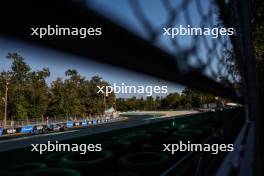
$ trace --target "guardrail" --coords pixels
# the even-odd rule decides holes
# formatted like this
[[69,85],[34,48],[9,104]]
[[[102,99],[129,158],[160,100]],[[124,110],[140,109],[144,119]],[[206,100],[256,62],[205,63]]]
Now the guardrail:
[[[250,164],[248,164],[253,162],[253,144],[255,144],[251,141],[254,140],[253,137],[253,128],[254,130],[252,123],[245,123],[235,141],[234,146],[234,152],[230,152],[225,159],[219,168],[216,174],[216,176],[229,175],[236,172],[239,175],[244,176],[248,176],[252,175],[252,168]],[[247,149],[246,156],[245,154],[246,148]],[[243,166],[245,167],[241,167],[239,170],[239,166]],[[242,141],[246,140],[246,142]]]

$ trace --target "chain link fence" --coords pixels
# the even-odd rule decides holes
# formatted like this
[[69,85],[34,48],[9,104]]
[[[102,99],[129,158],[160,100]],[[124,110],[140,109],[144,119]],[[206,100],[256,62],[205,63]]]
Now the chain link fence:
[[[122,25],[138,35],[143,39],[169,53],[177,63],[181,72],[192,72],[192,70],[212,79],[228,87],[237,86],[241,79],[239,68],[237,63],[235,50],[232,41],[235,36],[220,35],[218,30],[216,33],[218,37],[214,37],[212,34],[206,35],[178,35],[174,37],[170,36],[164,36],[164,27],[165,29],[183,26],[189,30],[193,28],[200,29],[210,28],[211,29],[217,28],[232,27],[237,31],[237,26],[226,25],[221,15],[221,9],[224,8],[228,9],[229,5],[223,4],[227,7],[220,7],[218,1],[206,0],[185,0],[177,1],[161,0],[151,1],[129,0],[123,1],[114,1],[117,3],[121,3],[120,8],[107,7],[109,4],[114,2],[101,1],[90,1],[89,6],[93,9],[106,16],[110,14],[110,19]],[[126,16],[122,19],[119,18],[123,12],[122,6],[128,7],[125,9],[131,12],[130,16]],[[132,24],[123,25],[125,20]],[[102,13],[102,9],[107,9]],[[156,12],[152,12],[154,8]],[[160,18],[156,17],[160,15]]]
[[[189,86],[206,92],[233,99],[240,100],[238,96],[241,79],[241,68],[243,68],[238,60],[239,52],[239,47],[235,46],[237,42],[238,27],[226,22],[225,12],[232,11],[227,2],[208,0],[185,0],[178,1],[160,0],[150,1],[128,0],[120,1],[116,0],[112,1],[90,1],[66,1],[62,3],[58,1],[49,1],[41,7],[33,2],[28,7],[26,3],[17,2],[18,6],[14,7],[7,3],[7,8],[3,8],[2,13],[8,12],[9,6],[21,13],[21,17],[15,18],[29,18],[27,24],[16,19],[17,23],[11,23],[12,19],[2,21],[6,27],[1,29],[2,34],[37,43],[61,50],[67,50],[68,52],[93,59],[97,61],[136,71],[163,79]],[[30,35],[28,24],[35,26],[44,26],[50,24],[57,24],[63,26],[94,26],[103,28],[103,36],[95,39],[85,40],[75,40],[72,38],[58,40],[58,38],[50,38],[46,40],[39,40],[35,37],[26,37]],[[164,28],[171,28],[178,27],[181,25],[187,28],[207,28],[211,29],[227,27],[231,27],[235,28],[235,35],[219,35],[220,31],[215,31],[215,34],[203,35],[187,35],[183,36],[179,35],[174,37],[164,35]],[[32,11],[37,18],[30,18]],[[110,14],[113,12],[116,14],[117,18]],[[49,13],[46,13],[46,9],[49,9]],[[123,20],[118,20],[121,16]],[[212,36],[217,34],[217,38]],[[111,8],[115,6],[120,8]],[[126,14],[129,14],[126,19]]]

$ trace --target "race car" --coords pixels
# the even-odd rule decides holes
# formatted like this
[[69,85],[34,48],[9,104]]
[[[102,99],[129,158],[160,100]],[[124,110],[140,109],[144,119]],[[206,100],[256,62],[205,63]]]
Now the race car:
[[50,124],[48,125],[47,126],[47,131],[64,131],[65,130],[65,126],[61,124]]

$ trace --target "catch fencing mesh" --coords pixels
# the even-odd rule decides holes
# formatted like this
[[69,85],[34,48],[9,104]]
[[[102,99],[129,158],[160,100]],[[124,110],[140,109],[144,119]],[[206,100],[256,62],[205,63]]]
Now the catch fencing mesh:
[[[232,25],[234,21],[230,17],[236,17],[235,13],[235,9],[232,8],[234,4],[230,1],[204,0],[181,0],[179,1],[165,0],[145,1],[137,0],[116,1],[107,2],[110,3],[121,3],[119,8],[114,8],[107,5],[106,1],[90,1],[89,6],[108,17],[115,22],[120,24],[156,46],[164,50],[173,56],[180,67],[181,72],[187,72],[191,70],[195,70],[217,82],[227,87],[232,87],[238,89],[241,82],[241,72],[238,61],[239,51],[237,46],[233,46],[237,44],[236,37],[240,25]],[[174,37],[165,34],[164,28],[179,28],[181,26],[188,30],[195,28],[203,29],[207,28],[211,29],[218,28],[218,29],[231,27],[234,28],[234,35],[220,35],[218,30],[218,36],[208,35],[178,35]],[[230,19],[225,20],[228,13]],[[126,10],[127,15],[124,14],[124,6]],[[103,11],[101,9],[108,9]]]

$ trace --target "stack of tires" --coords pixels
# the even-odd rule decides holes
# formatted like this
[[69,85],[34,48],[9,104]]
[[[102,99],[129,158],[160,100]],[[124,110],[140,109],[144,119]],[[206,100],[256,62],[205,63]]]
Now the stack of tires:
[[[176,152],[173,154],[168,151],[164,151],[164,144],[179,144],[181,140],[184,143],[199,143],[221,125],[221,117],[211,117],[212,113],[207,115],[197,115],[195,118],[191,117],[188,119],[176,119],[165,124],[152,126],[142,127],[140,131],[136,132],[129,132],[113,137],[113,134],[102,146],[103,150],[99,152],[87,152],[83,155],[78,152],[64,152],[50,153],[44,157],[43,163],[26,163],[7,167],[0,171],[0,176],[82,176],[95,175],[104,176],[154,176],[159,175],[167,169],[168,169],[171,164],[176,162],[182,158],[187,152]],[[102,143],[104,141],[98,141],[98,143]]]
[[80,174],[78,171],[70,169],[62,168],[48,168],[47,165],[46,165],[42,163],[27,163],[23,164],[19,164],[8,167],[2,170],[1,169],[0,175],[5,176],[80,176]]
[[152,135],[147,133],[139,132],[141,133],[136,133],[121,135],[117,137],[113,138],[113,140],[111,143],[107,144],[105,148],[113,152],[114,156],[117,158],[118,158],[125,154],[129,152],[131,152],[131,153],[140,151],[141,147],[142,144],[146,141],[150,140],[152,137]]
[[98,152],[88,152],[82,155],[77,152],[65,153],[54,153],[47,156],[44,161],[47,164],[39,163],[29,163],[14,165],[1,170],[0,173],[1,176],[75,176],[98,175],[102,173],[107,171],[111,171],[114,166],[113,157],[112,152],[105,150]]
[[183,140],[188,141],[195,142],[199,141],[203,134],[203,131],[198,129],[186,128],[187,129],[183,129],[178,131],[173,132],[173,136],[177,137]]
[[47,166],[45,164],[41,163],[24,163],[22,164],[12,165],[12,166],[5,168],[0,171],[0,175],[3,176],[23,176],[32,172],[36,170],[43,169],[45,169]]
[[119,164],[119,169],[122,171],[126,171],[136,173],[140,175],[151,175],[153,176],[160,175],[162,171],[168,167],[169,159],[167,155],[161,153],[149,152],[138,152],[140,153],[136,153],[128,154],[120,158],[118,162]]
[[76,152],[70,153],[63,156],[59,164],[61,168],[67,168],[77,170],[83,175],[81,176],[96,175],[106,171],[111,170],[113,166],[114,168],[113,161],[113,157],[111,152],[106,150],[102,150],[104,151],[96,152],[88,152],[85,154],[80,154]]

